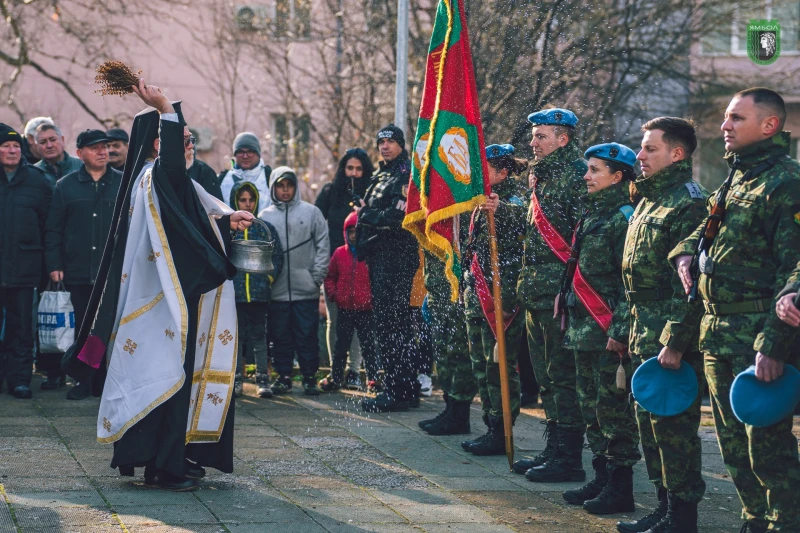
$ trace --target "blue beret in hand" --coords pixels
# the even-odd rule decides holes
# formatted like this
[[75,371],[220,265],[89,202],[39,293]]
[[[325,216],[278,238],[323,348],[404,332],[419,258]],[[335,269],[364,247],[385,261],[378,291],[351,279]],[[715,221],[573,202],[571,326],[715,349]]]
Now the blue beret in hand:
[[652,357],[643,363],[636,371],[633,376],[631,385],[634,398],[646,411],[658,416],[675,416],[687,410],[695,401],[699,393],[697,377],[690,365],[683,360],[679,369],[675,370],[662,367],[657,357]]
[[751,366],[736,377],[730,391],[730,402],[735,416],[743,423],[757,427],[766,427],[776,424],[792,414],[800,400],[800,371],[790,365],[785,365],[783,376],[769,383],[758,380],[756,376],[755,366]]

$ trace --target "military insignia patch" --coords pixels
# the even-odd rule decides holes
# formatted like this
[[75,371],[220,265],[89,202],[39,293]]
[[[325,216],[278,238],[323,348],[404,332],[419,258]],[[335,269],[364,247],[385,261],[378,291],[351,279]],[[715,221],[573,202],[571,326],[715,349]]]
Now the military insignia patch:
[[409,186],[407,185],[403,185],[402,188],[402,196],[407,199]]
[[609,156],[612,158],[616,158],[619,154],[619,150],[615,147],[611,147],[609,150]]
[[685,183],[686,188],[689,192],[691,198],[696,199],[704,199],[704,196],[700,187],[694,181]]
[[554,113],[554,119],[559,122],[563,120],[563,113],[559,112],[555,112],[557,113]]
[[794,222],[800,225],[800,212],[798,212],[793,215]]

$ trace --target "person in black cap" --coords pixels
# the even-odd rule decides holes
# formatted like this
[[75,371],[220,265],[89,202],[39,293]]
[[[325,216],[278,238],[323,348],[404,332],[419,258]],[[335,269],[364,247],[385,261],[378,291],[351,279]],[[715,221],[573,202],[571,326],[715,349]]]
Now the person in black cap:
[[419,404],[419,383],[416,379],[410,300],[413,278],[419,266],[418,244],[416,238],[402,227],[411,167],[402,130],[394,125],[390,124],[377,133],[377,144],[382,157],[378,171],[372,178],[364,199],[364,205],[359,211],[357,230],[357,253],[367,261],[373,295],[373,304],[379,350],[385,373],[384,384],[386,390],[375,398],[362,401],[362,409],[369,412],[400,411]]
[[[154,107],[136,115],[131,132],[131,143],[103,256],[86,313],[74,345],[67,351],[61,365],[69,375],[83,379],[101,362],[108,346],[111,354],[98,420],[98,440],[115,444],[111,468],[119,468],[122,476],[133,476],[135,467],[145,467],[145,485],[176,491],[195,490],[206,465],[228,473],[233,472],[233,437],[234,403],[230,401],[233,379],[233,342],[236,337],[235,312],[220,311],[214,320],[232,324],[219,334],[208,325],[210,314],[200,314],[200,300],[207,302],[202,311],[231,306],[234,298],[220,299],[222,290],[231,294],[235,268],[228,260],[231,230],[242,230],[252,225],[253,213],[223,209],[187,176],[182,133],[185,125],[179,103],[171,103],[158,88],[141,83],[134,89],[145,104]],[[211,357],[210,338],[198,332],[204,322],[214,336],[214,361],[227,363],[229,369],[194,376],[196,356],[204,369],[206,357]],[[162,290],[143,308],[121,319],[117,308],[136,309],[139,302],[130,299],[139,286]],[[201,420],[206,414],[213,418],[213,428],[198,435],[194,417],[189,418],[190,408]],[[155,139],[160,138],[158,156],[146,172],[141,173],[151,156]],[[156,366],[147,363],[155,352],[142,347],[150,342],[161,363]],[[139,246],[153,249],[139,255]],[[165,322],[158,322],[159,315],[168,317]],[[137,338],[126,338],[125,330]],[[160,272],[154,276],[151,266]]]
[[28,164],[22,157],[21,143],[23,137],[6,124],[0,124],[0,229],[0,306],[5,312],[5,336],[0,345],[0,390],[4,379],[8,384],[9,392],[19,399],[31,398],[30,382],[32,377],[34,339],[31,319],[33,311],[34,288],[40,284],[42,277],[42,246],[45,223],[52,196],[52,187],[42,171]]
[[[45,239],[45,266],[52,283],[63,283],[70,294],[76,325],[82,322],[99,268],[106,237],[111,226],[114,203],[123,174],[109,166],[108,144],[109,140],[105,132],[98,130],[85,130],[77,136],[77,154],[82,163],[78,170],[65,176],[56,183],[52,204],[47,221]],[[41,384],[44,389],[58,388],[64,384],[65,375],[60,367],[61,354],[42,354],[47,374],[47,380]],[[67,393],[67,399],[80,400],[91,395],[93,379],[86,379],[81,381]],[[94,380],[96,389],[101,387],[104,375],[100,373]]]
[[108,139],[108,163],[110,167],[122,172],[127,158],[129,139],[128,133],[124,130],[120,128],[112,128],[107,131],[106,135]]

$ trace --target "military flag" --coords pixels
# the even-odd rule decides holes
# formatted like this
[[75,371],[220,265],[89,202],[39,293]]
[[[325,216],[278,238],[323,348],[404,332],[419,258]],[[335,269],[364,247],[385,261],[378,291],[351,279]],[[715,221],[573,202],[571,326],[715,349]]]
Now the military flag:
[[464,11],[463,0],[439,0],[428,55],[424,88],[412,157],[413,165],[403,226],[417,237],[423,247],[438,256],[446,265],[445,272],[452,288],[452,299],[456,301],[461,270],[457,245],[457,215],[472,211],[475,206],[483,202],[491,189],[486,181],[487,171],[484,140],[475,79]]

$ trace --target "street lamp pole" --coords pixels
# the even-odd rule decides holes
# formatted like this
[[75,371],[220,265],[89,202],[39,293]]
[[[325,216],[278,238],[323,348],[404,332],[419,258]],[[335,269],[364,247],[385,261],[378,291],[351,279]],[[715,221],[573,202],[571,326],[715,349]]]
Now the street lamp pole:
[[398,0],[397,41],[396,64],[397,64],[396,75],[395,106],[395,116],[394,123],[406,133],[407,125],[407,107],[408,51],[409,0]]

